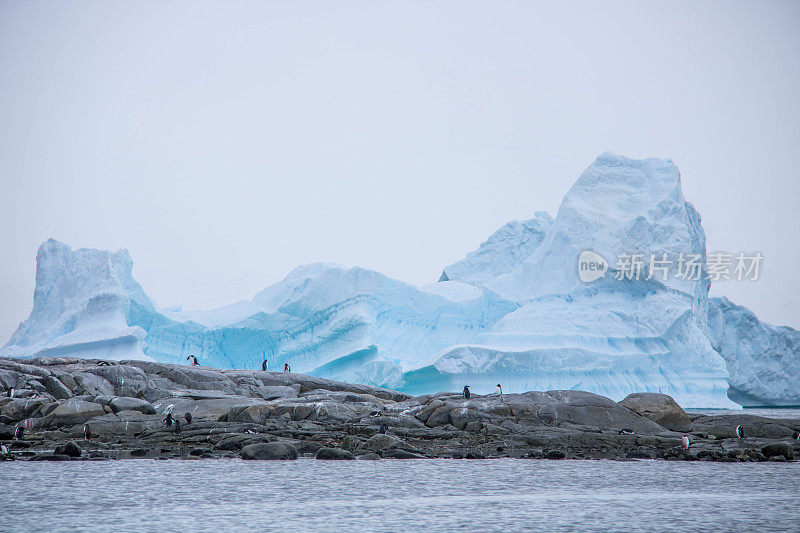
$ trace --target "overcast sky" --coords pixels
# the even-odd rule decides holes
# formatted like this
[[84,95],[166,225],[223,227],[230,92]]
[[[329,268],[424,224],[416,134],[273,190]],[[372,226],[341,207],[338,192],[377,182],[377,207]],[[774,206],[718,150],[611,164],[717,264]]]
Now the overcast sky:
[[711,289],[751,308],[764,320],[800,328],[800,174],[800,2],[586,2],[289,2],[283,3],[0,2],[0,346],[31,310],[36,250],[50,236],[76,247],[130,250],[135,276],[158,305],[209,308],[249,298],[300,264],[323,260],[361,266],[419,285],[436,280],[444,266],[463,257],[503,223],[544,209],[554,215],[565,192],[596,156],[607,149],[636,158],[652,156],[670,158],[681,167],[685,197],[701,212],[710,250],[761,252],[765,257],[760,281],[719,283]]

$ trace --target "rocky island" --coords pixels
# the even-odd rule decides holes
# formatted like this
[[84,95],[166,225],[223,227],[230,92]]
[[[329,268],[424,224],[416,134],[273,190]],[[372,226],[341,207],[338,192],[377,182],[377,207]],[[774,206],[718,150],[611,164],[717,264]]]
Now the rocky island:
[[24,360],[0,357],[0,442],[5,460],[93,460],[139,458],[184,458],[294,459],[301,456],[329,459],[488,458],[505,457],[541,459],[648,459],[726,461],[789,461],[800,451],[800,420],[773,419],[744,414],[709,416],[688,414],[668,395],[652,393],[632,394],[619,403],[593,393],[571,390],[463,397],[460,393],[446,392],[416,396],[377,387],[339,382],[295,373],[248,370],[220,370],[198,366],[160,364],[147,361],[112,361],[59,357]]

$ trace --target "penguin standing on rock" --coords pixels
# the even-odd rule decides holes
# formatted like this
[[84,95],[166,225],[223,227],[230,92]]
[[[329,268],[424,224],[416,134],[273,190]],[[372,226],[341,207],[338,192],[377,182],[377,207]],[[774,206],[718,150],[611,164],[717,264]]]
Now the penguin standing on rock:
[[15,430],[14,437],[17,440],[23,440],[24,434],[24,429],[22,426],[18,426]]
[[745,434],[744,429],[742,425],[738,425],[736,428],[736,434],[737,438],[741,439],[745,438]]
[[190,360],[192,366],[198,366],[199,363],[196,357],[197,356],[191,355],[187,357],[187,360]]
[[9,390],[8,395],[9,398],[13,398],[14,396],[14,389],[12,386]]
[[173,417],[171,412],[168,412],[164,420],[165,424],[169,427],[171,427],[173,424]]
[[86,441],[90,440],[92,435],[91,432],[90,428],[87,423],[83,429],[84,437]]
[[0,454],[1,454],[5,456],[9,455],[9,451],[7,447],[4,445],[0,445]]
[[262,371],[267,371],[268,369],[268,360],[266,359],[264,359],[262,363]]
[[192,416],[190,412],[186,412],[184,416],[187,425],[192,423]]
[[177,419],[175,419],[174,422],[174,432],[177,436],[178,435],[181,433],[181,428],[180,421]]
[[682,440],[682,445],[684,449],[688,450],[690,445],[690,441],[688,435],[683,435]]
[[470,399],[471,394],[469,389],[469,385],[465,385],[463,391],[463,397],[466,399]]
[[288,363],[285,363],[284,366],[284,372],[290,373],[291,371],[291,369]]

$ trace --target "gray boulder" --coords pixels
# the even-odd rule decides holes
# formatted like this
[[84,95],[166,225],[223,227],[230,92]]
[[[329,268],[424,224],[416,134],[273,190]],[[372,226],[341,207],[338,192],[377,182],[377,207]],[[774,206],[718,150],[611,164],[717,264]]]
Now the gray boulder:
[[395,436],[383,434],[376,434],[368,439],[359,446],[360,449],[375,451],[381,451],[400,448],[409,448],[408,444]]
[[55,447],[54,454],[59,455],[66,455],[70,457],[76,458],[81,456],[82,452],[81,448],[74,441],[70,441],[66,443]]
[[425,459],[425,457],[421,455],[417,454],[404,450],[397,449],[395,450],[391,450],[384,452],[381,454],[384,459]]
[[137,411],[146,414],[156,414],[156,408],[149,402],[143,399],[128,397],[115,397],[108,403],[113,412],[116,413],[123,411]]
[[114,393],[118,396],[143,397],[147,388],[147,376],[144,371],[131,364],[122,365],[100,366],[88,368],[86,372],[102,377],[114,387]]
[[77,372],[73,374],[79,394],[87,394],[96,396],[101,395],[108,395],[113,396],[115,392],[114,388],[108,380],[100,376],[86,372]]
[[671,396],[665,394],[655,393],[635,393],[629,395],[618,404],[621,405],[655,422],[663,427],[672,431],[681,432],[692,432],[692,427],[691,419],[685,412],[675,401]]
[[793,460],[793,449],[791,443],[785,442],[780,442],[763,446],[760,453],[769,458],[776,457],[783,457],[787,460]]
[[77,399],[70,399],[58,406],[44,418],[48,425],[73,425],[85,422],[92,418],[105,415],[106,412],[102,405]]
[[18,399],[14,398],[4,403],[0,409],[0,415],[7,417],[9,422],[14,422],[23,420],[34,416],[52,402],[47,398]]
[[267,443],[262,443],[252,444],[245,446],[241,449],[240,455],[243,460],[297,460],[298,454],[296,449],[292,444],[285,442],[271,442]]
[[53,376],[49,376],[44,379],[43,383],[48,393],[57,399],[67,399],[72,397],[73,395],[72,391],[59,379]]
[[321,460],[351,460],[355,458],[349,451],[338,448],[323,447],[319,449],[316,455],[316,459]]

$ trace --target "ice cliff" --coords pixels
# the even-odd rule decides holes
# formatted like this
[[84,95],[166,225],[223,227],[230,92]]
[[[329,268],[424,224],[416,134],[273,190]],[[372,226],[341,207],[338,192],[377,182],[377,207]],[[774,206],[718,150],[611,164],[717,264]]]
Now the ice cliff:
[[[328,378],[390,387],[417,394],[471,386],[475,393],[486,393],[502,382],[505,391],[583,389],[619,400],[631,392],[669,393],[684,407],[732,407],[732,399],[745,404],[800,404],[797,382],[800,351],[797,331],[761,324],[749,311],[724,300],[709,300],[704,262],[698,279],[649,275],[646,264],[641,279],[630,279],[614,267],[620,254],[695,254],[705,258],[705,235],[696,210],[683,198],[678,167],[661,159],[632,160],[606,152],[589,167],[567,193],[554,219],[540,211],[532,219],[507,223],[462,260],[444,268],[439,281],[419,288],[365,269],[329,264],[304,265],[251,299],[208,312],[157,308],[134,279],[127,251],[74,250],[53,240],[43,243],[38,254],[34,307],[0,354],[27,357],[52,354],[112,358],[151,358],[164,362],[184,362],[188,354],[196,355],[201,364],[224,368],[241,367],[258,368],[266,357],[272,370],[280,370],[287,361],[292,370]],[[589,249],[607,260],[608,272],[588,284],[578,276],[578,257]]]
[[748,308],[733,304],[726,298],[711,298],[709,308],[709,324],[711,343],[726,361],[729,372],[729,397],[743,406],[800,406],[800,331],[787,327],[775,326],[761,322]]
[[37,256],[36,282],[33,308],[29,317],[21,324],[1,352],[5,356],[73,356],[112,359],[149,359],[142,351],[142,341],[146,335],[145,330],[128,322],[129,309],[134,301],[153,310],[152,303],[132,276],[132,260],[125,249],[114,254],[104,251],[83,249],[75,251],[60,242],[50,239],[40,246]]

